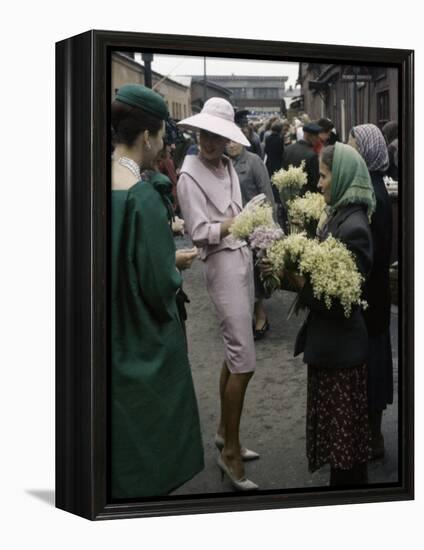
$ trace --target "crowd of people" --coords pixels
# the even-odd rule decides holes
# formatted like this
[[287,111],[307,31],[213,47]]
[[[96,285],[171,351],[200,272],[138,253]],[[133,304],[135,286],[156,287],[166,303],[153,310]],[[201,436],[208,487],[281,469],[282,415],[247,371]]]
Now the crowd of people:
[[[270,328],[265,305],[268,295],[261,280],[270,268],[266,260],[258,261],[245,242],[234,238],[230,230],[240,213],[267,201],[273,208],[275,220],[287,232],[287,211],[270,177],[278,170],[303,164],[308,180],[303,192],[322,192],[326,207],[317,229],[317,239],[324,241],[330,235],[342,241],[353,254],[358,270],[365,279],[363,294],[369,305],[365,312],[356,307],[347,319],[338,303],[329,308],[313,294],[308,278],[284,269],[279,274],[281,289],[289,285],[309,312],[293,346],[294,355],[302,353],[307,366],[306,449],[310,472],[327,464],[331,465],[330,486],[350,486],[367,484],[367,463],[385,453],[381,424],[384,409],[393,401],[393,370],[390,337],[390,289],[389,272],[392,230],[391,207],[383,177],[386,173],[397,174],[397,123],[391,121],[382,131],[373,124],[358,125],[351,129],[348,145],[341,143],[330,119],[310,120],[307,115],[291,121],[274,117],[253,125],[246,111],[237,111],[223,98],[210,98],[200,112],[174,125],[169,120],[166,103],[160,95],[142,85],[130,84],[120,87],[112,104],[112,279],[111,474],[112,496],[117,499],[166,495],[204,469],[202,435],[188,352],[185,328],[187,298],[182,287],[182,273],[198,257],[202,263],[206,288],[219,320],[224,349],[217,393],[220,405],[220,419],[213,439],[218,451],[217,465],[239,492],[261,488],[246,476],[245,462],[261,458],[259,452],[241,445],[240,428],[244,398],[256,367],[255,340],[265,338]],[[176,250],[174,235],[186,231],[194,248]]]

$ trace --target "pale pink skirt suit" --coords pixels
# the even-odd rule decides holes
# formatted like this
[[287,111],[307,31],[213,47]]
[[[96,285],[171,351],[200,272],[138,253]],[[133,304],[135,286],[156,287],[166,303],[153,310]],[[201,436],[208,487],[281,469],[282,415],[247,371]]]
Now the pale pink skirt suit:
[[209,295],[216,309],[219,318],[225,349],[226,362],[231,373],[249,373],[255,369],[256,361],[252,327],[254,298],[254,285],[252,255],[245,242],[236,240],[230,234],[221,240],[220,233],[221,222],[238,214],[242,208],[241,192],[238,177],[229,159],[224,157],[224,170],[213,170],[203,163],[198,156],[187,155],[183,164],[177,186],[178,200],[187,230],[194,244],[200,248],[200,257],[203,261],[206,284]]

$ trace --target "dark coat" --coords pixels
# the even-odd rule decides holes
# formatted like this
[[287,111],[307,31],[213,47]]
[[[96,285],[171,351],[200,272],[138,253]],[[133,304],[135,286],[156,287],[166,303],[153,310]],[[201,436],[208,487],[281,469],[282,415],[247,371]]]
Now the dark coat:
[[[308,316],[297,337],[295,348],[295,356],[304,351],[304,362],[310,365],[319,367],[340,368],[359,366],[366,362],[368,351],[368,336],[363,315],[359,307],[353,308],[350,318],[346,318],[340,303],[333,303],[332,309],[327,308],[324,302],[315,298],[310,284],[306,283],[299,296],[301,303],[310,309]],[[369,273],[372,263],[372,244],[371,233],[366,213],[360,205],[352,205],[343,208],[332,217],[323,231],[322,240],[326,239],[329,234],[343,242],[354,255],[358,269],[364,277]]]
[[369,306],[364,313],[369,335],[374,336],[381,334],[388,330],[390,325],[390,319],[391,301],[389,272],[392,242],[392,208],[390,198],[383,180],[383,174],[376,172],[370,172],[376,199],[376,208],[371,221],[371,229],[373,245],[373,265],[364,289],[364,297]]
[[308,191],[313,192],[317,192],[317,186],[319,179],[319,166],[318,155],[314,151],[311,145],[304,140],[299,140],[299,141],[289,146],[284,150],[283,159],[283,168],[287,170],[290,164],[297,168],[301,163],[305,159],[305,168],[308,178],[307,184],[303,189],[302,195]]
[[266,165],[270,178],[274,173],[282,168],[283,163],[284,141],[282,137],[274,132],[267,136],[265,142]]
[[253,153],[257,155],[262,159],[263,158],[263,154],[262,150],[259,136],[254,132],[252,132],[251,136],[248,138],[251,145],[245,149],[249,152]]
[[398,139],[393,140],[388,146],[389,162],[389,169],[388,167],[387,175],[392,178],[396,181],[398,181]]
[[183,324],[178,311],[176,295],[181,287],[182,279],[175,266],[175,245],[169,225],[165,196],[169,194],[169,186],[155,185],[150,178],[135,184],[128,190],[112,191],[111,205],[113,221],[111,233],[111,489],[113,498],[131,498],[164,495],[186,482],[203,468],[203,451],[196,397],[187,353]]

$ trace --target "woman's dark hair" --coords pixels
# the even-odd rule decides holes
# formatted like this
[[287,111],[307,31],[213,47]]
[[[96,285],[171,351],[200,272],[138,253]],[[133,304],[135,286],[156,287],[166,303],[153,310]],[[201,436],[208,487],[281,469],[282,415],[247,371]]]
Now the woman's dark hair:
[[317,121],[317,124],[322,128],[324,132],[328,132],[331,131],[334,127],[334,125],[330,119],[322,118]]
[[139,108],[128,105],[119,101],[113,101],[111,109],[112,139],[113,145],[124,144],[131,147],[134,143],[139,134],[147,130],[155,136],[162,127],[163,121]]
[[334,145],[329,145],[331,146],[327,146],[322,150],[321,157],[321,161],[327,166],[330,171],[332,170],[333,160],[334,159],[335,147]]

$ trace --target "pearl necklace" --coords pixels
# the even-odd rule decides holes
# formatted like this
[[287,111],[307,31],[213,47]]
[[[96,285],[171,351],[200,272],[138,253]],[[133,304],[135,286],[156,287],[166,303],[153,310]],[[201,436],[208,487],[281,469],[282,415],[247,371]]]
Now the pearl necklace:
[[131,159],[127,157],[123,156],[118,159],[117,160],[118,163],[126,168],[139,180],[141,179],[141,174],[139,165],[132,159]]

